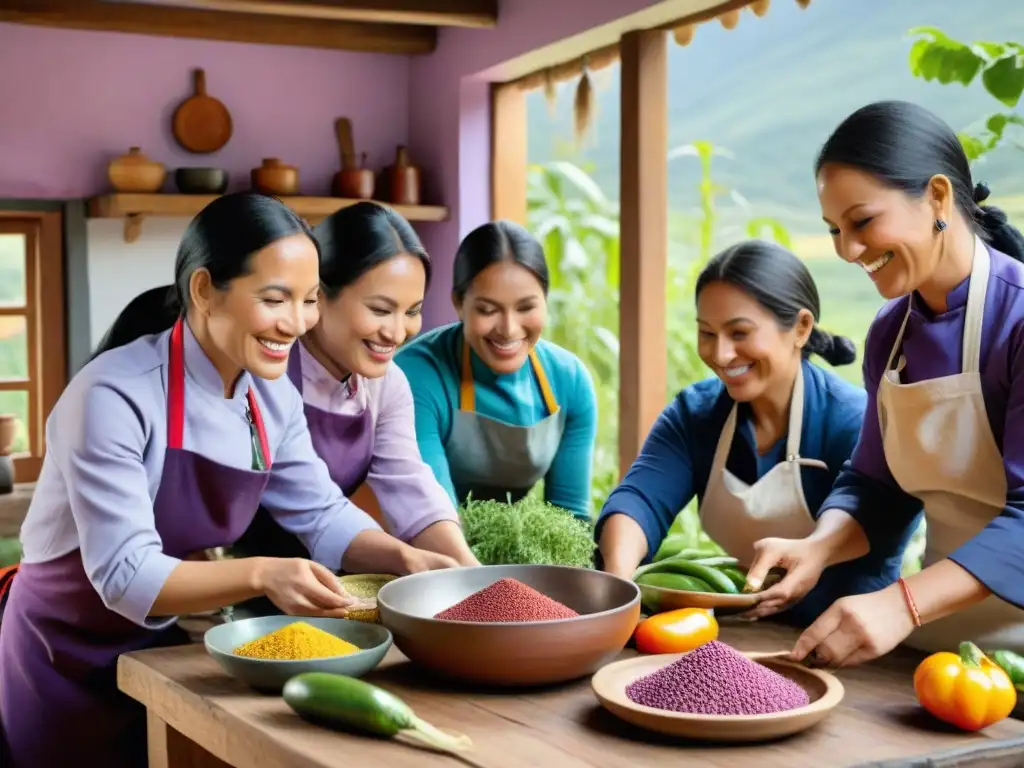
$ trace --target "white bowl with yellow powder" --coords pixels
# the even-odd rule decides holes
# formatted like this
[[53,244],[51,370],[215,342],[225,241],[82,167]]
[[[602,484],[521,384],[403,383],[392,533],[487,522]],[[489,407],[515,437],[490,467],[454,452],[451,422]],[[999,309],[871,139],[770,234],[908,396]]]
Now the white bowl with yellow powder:
[[328,672],[354,677],[360,677],[375,668],[389,651],[393,641],[390,631],[380,625],[345,619],[302,617],[278,615],[243,619],[222,624],[211,628],[204,635],[204,645],[224,671],[254,688],[271,692],[279,692],[290,677],[307,672]]

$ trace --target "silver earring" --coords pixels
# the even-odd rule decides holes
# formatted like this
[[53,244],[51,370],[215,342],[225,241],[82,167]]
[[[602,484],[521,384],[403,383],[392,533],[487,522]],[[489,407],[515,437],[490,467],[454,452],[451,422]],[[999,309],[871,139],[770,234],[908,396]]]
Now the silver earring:
[[947,223],[943,219],[939,218],[935,220],[935,227],[936,231],[940,232],[944,231],[947,227]]

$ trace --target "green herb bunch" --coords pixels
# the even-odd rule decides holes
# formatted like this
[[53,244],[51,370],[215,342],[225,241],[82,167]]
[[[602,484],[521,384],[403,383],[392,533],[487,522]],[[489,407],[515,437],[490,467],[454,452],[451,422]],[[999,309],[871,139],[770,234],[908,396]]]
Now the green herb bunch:
[[592,525],[575,517],[569,511],[528,495],[516,503],[487,500],[475,501],[470,496],[460,510],[463,529],[468,543],[475,556],[484,565],[519,564],[545,564],[592,568],[595,546]]

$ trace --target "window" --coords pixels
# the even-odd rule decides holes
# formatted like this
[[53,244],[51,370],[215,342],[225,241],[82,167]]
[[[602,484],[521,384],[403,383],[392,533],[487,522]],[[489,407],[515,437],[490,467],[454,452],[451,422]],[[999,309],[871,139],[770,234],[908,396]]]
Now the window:
[[45,450],[44,441],[44,424],[66,381],[64,326],[63,264],[61,214],[54,212],[0,211],[0,413],[13,413],[19,421],[13,448],[16,481],[33,482],[37,479]]

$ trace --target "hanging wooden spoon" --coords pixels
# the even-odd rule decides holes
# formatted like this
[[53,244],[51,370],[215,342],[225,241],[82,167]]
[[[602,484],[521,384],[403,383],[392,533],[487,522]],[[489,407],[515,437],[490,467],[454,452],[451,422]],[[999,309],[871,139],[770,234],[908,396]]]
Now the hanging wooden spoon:
[[173,134],[178,143],[188,151],[198,154],[205,154],[215,152],[227,144],[233,132],[233,126],[230,114],[223,103],[207,94],[206,90],[205,71],[197,68],[194,72],[194,94],[179,105],[173,116]]

